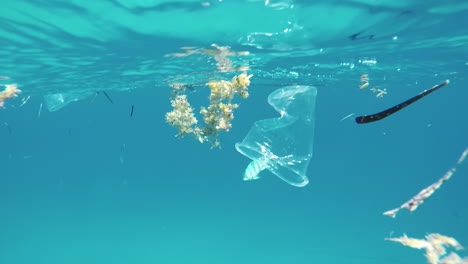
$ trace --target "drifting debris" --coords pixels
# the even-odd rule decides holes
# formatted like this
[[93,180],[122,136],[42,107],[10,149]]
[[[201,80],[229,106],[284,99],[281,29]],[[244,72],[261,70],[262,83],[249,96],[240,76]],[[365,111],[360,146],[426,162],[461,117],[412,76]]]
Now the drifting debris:
[[412,247],[412,248],[421,249],[426,248],[430,246],[430,244],[428,241],[421,239],[410,238],[408,237],[404,234],[404,236],[403,237],[395,238],[388,238],[384,239],[387,240],[401,243],[402,244],[405,246]]
[[453,252],[451,252],[451,253],[443,258],[439,261],[439,264],[468,264],[468,257],[464,257],[463,259],[457,254]]
[[4,91],[0,92],[0,108],[4,107],[4,100],[18,96],[16,95],[22,91],[17,88],[17,84],[9,84],[1,85],[0,83],[0,87],[3,86],[5,86],[6,87]]
[[375,93],[377,93],[376,96],[377,97],[381,98],[385,95],[387,94],[387,90],[384,88],[385,89],[375,88],[371,88],[371,91]]
[[468,154],[468,147],[462,154],[458,160],[457,163],[457,165],[461,164],[464,160]]
[[367,87],[368,85],[369,87],[369,78],[368,74],[361,74],[360,80],[362,84],[361,84],[359,88],[362,90],[363,89]]
[[426,258],[430,264],[468,264],[468,258],[466,257],[462,259],[456,253],[452,252],[447,255],[447,247],[452,247],[456,250],[461,250],[465,248],[461,245],[458,241],[451,237],[446,236],[435,233],[426,235],[425,239],[420,239],[410,238],[405,235],[403,237],[395,238],[386,238],[385,240],[393,241],[398,242],[406,246],[418,249],[425,249],[426,253]]
[[356,117],[356,122],[360,124],[374,122],[380,120],[389,116],[397,112],[422,98],[448,84],[449,84],[449,80],[446,80],[446,81],[427,90],[426,90],[419,94],[401,103],[383,111],[375,114]]
[[30,98],[30,96],[27,97],[22,99],[22,103],[21,103],[20,107],[24,106],[28,101]]
[[340,122],[341,122],[355,115],[355,113],[352,113],[346,116],[341,119],[340,118]]
[[463,162],[468,153],[468,147],[462,154],[458,160],[455,166],[445,173],[445,175],[436,182],[428,187],[419,192],[419,193],[408,201],[403,204],[399,207],[385,212],[383,214],[395,218],[398,211],[404,208],[412,212],[417,209],[419,205],[420,205],[434,193],[443,183],[451,178],[453,174],[456,170],[457,166]]

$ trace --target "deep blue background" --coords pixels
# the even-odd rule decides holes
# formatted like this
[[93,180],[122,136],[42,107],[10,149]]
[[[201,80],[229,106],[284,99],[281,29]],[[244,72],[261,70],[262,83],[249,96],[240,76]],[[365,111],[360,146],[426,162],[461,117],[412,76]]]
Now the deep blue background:
[[[419,238],[432,231],[455,237],[462,243],[468,240],[466,200],[467,170],[463,163],[453,178],[412,214],[402,210],[395,220],[384,216],[382,212],[396,207],[436,180],[452,167],[466,146],[467,123],[461,121],[466,95],[462,83],[454,83],[387,119],[374,124],[358,125],[351,118],[340,122],[341,118],[356,109],[373,108],[360,106],[360,90],[343,94],[338,91],[347,90],[346,83],[338,83],[334,89],[318,89],[314,154],[308,172],[311,183],[303,188],[292,187],[268,173],[262,173],[263,179],[251,182],[242,182],[243,171],[249,160],[235,151],[233,144],[243,139],[254,120],[277,116],[265,103],[269,88],[256,87],[253,77],[250,98],[242,103],[236,114],[232,131],[222,136],[222,149],[212,149],[190,138],[180,139],[174,137],[174,129],[165,124],[163,116],[170,108],[166,95],[170,90],[143,89],[125,93],[109,93],[115,104],[110,104],[102,94],[91,100],[74,103],[58,112],[43,111],[38,118],[39,101],[34,98],[22,108],[7,108],[1,111],[2,120],[8,123],[11,133],[3,123],[0,131],[3,142],[0,154],[2,162],[0,259],[2,263],[237,263],[343,263],[400,263],[423,262],[422,253],[382,239],[405,234]],[[132,103],[135,107],[133,118],[129,116]],[[123,165],[120,161],[122,143],[126,146],[122,153]],[[420,89],[426,88],[431,82],[427,81]]]

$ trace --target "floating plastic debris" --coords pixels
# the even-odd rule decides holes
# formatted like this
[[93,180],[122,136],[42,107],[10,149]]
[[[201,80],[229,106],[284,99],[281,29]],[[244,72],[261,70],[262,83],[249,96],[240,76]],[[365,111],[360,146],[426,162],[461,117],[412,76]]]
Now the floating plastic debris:
[[315,121],[315,109],[317,89],[311,86],[289,86],[273,91],[268,98],[268,103],[279,113],[281,117],[256,121],[243,141],[235,145],[238,151],[252,160],[252,161],[247,167],[244,174],[244,180],[253,180],[259,178],[259,173],[266,169],[293,186],[301,187],[307,185],[309,181],[306,175],[308,165],[312,156]]
[[52,112],[57,111],[61,109],[70,103],[73,102],[85,99],[94,94],[94,92],[86,92],[82,93],[78,92],[71,92],[69,93],[60,93],[45,95],[44,98],[46,107],[48,111]]

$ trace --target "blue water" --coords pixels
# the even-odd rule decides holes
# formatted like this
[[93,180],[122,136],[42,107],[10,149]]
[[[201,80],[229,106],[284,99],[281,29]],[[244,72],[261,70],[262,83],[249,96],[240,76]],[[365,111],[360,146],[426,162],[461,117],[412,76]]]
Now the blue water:
[[[436,1],[297,1],[145,1],[105,0],[93,4],[83,1],[17,1],[3,2],[0,12],[0,74],[3,84],[17,83],[22,92],[16,98],[6,99],[4,108],[0,110],[0,229],[0,264],[163,263],[243,263],[247,264],[324,263],[426,263],[423,250],[414,249],[383,239],[404,236],[422,238],[432,232],[456,238],[463,245],[468,245],[468,168],[465,161],[451,178],[413,213],[403,210],[393,219],[381,213],[397,207],[440,178],[452,167],[468,145],[468,113],[466,109],[468,94],[468,7],[462,0],[441,4]],[[307,172],[310,182],[306,187],[293,187],[267,171],[256,181],[242,181],[244,171],[250,160],[235,150],[234,143],[241,142],[256,121],[280,116],[267,102],[268,94],[290,84],[312,85],[318,90],[313,141],[313,154]],[[221,147],[212,149],[210,143],[201,144],[191,137],[175,138],[176,130],[165,122],[165,114],[170,110],[171,83],[181,83],[197,85],[188,95],[198,116],[199,106],[207,106],[209,90],[204,84],[213,80],[229,80],[242,71],[219,69],[214,55],[210,54],[214,44],[249,55],[227,55],[234,67],[248,67],[247,73],[252,75],[248,99],[234,99],[239,105],[230,131],[219,135]],[[395,114],[375,123],[355,124],[354,117],[384,110],[446,80],[450,84]],[[359,90],[361,74],[369,74],[369,86]],[[188,56],[173,56],[184,51],[183,46],[199,52]],[[380,99],[370,88],[386,89],[387,93]],[[59,104],[51,99],[58,97],[70,100]]]

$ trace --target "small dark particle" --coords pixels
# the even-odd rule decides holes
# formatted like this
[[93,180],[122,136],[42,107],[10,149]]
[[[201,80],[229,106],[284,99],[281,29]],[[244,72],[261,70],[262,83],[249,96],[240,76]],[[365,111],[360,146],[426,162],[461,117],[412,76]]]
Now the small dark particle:
[[353,34],[348,37],[350,40],[356,40],[357,38],[362,32],[357,33]]
[[381,112],[375,114],[357,117],[356,122],[360,124],[374,122],[382,119],[387,117],[388,116],[393,114],[398,111],[415,102],[429,94],[435,91],[448,84],[450,80],[446,80],[446,81],[427,90],[426,90],[419,94],[401,103]]
[[109,101],[112,105],[113,103],[113,102],[109,95],[104,91],[102,91],[102,92]]
[[374,34],[366,35],[361,35],[365,32],[363,31],[361,32],[360,32],[353,34],[347,37],[351,40],[355,40],[366,39],[366,38],[370,40],[372,40],[375,36]]
[[130,115],[130,117],[132,117],[134,112],[134,105],[132,105]]

